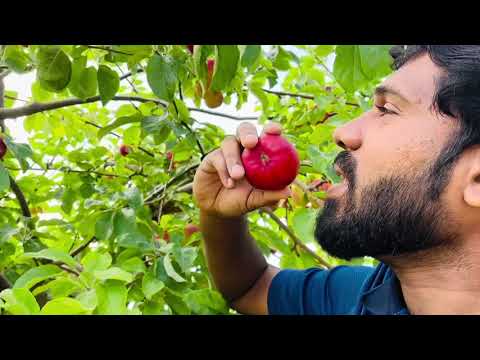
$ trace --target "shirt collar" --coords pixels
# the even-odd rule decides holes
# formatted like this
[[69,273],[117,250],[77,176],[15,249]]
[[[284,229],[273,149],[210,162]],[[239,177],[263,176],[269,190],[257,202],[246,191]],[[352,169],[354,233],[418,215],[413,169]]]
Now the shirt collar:
[[393,315],[408,314],[408,310],[405,303],[398,278],[396,276],[393,271],[388,265],[381,263],[370,277],[366,281],[362,288],[362,292],[360,300],[361,313],[373,315]]

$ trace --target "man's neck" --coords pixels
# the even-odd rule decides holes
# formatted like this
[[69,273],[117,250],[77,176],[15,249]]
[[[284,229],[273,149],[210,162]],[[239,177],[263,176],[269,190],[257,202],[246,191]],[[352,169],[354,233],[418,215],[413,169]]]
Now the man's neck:
[[469,251],[454,251],[436,250],[434,255],[431,251],[410,256],[382,260],[390,265],[398,278],[400,282],[404,299],[411,314],[420,315],[447,314],[480,314],[480,253],[469,248]]

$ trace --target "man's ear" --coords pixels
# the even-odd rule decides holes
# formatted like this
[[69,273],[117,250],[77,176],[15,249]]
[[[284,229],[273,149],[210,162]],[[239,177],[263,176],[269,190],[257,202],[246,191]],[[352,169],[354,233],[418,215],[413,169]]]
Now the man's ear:
[[467,182],[463,192],[463,196],[464,200],[469,206],[476,207],[480,207],[480,153],[479,156],[475,156],[476,159],[471,163],[470,168],[467,174]]

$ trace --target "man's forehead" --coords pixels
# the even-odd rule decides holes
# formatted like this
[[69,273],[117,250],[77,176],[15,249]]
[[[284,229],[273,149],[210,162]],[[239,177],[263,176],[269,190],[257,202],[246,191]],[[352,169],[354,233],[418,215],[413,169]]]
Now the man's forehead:
[[429,56],[425,54],[409,61],[387,78],[382,85],[388,88],[391,88],[402,94],[409,102],[415,105],[424,105],[429,106],[432,102],[436,87],[436,81],[441,75],[441,69],[433,63]]

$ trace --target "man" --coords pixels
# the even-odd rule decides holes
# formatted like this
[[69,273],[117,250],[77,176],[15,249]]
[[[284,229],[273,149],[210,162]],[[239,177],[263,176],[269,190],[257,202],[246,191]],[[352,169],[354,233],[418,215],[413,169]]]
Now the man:
[[[245,314],[474,314],[480,311],[480,46],[457,46],[409,46],[396,60],[397,70],[375,90],[373,109],[334,131],[334,141],[344,149],[335,159],[335,167],[344,180],[342,184],[333,188],[317,221],[315,235],[320,246],[334,256],[346,259],[370,255],[381,262],[378,267],[340,266],[333,269],[282,270],[267,264],[248,231],[245,214],[260,207],[271,205],[290,195],[289,189],[272,192],[253,189],[245,179],[240,156],[242,148],[251,148],[258,142],[254,126],[242,123],[238,128],[236,137],[227,137],[220,147],[204,159],[195,176],[194,193],[201,211],[201,222],[209,268],[217,287],[234,309]],[[279,124],[270,124],[263,130],[269,133],[280,133]]]

